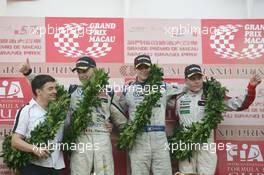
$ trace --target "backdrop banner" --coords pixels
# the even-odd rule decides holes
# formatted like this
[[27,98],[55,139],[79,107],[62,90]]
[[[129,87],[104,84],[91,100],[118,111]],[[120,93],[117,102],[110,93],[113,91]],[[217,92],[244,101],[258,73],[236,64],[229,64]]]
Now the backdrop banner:
[[[110,75],[110,84],[122,85],[127,81],[135,78],[135,71],[133,65],[134,58],[140,54],[149,54],[153,63],[157,63],[163,68],[165,81],[172,83],[176,82],[184,84],[184,69],[187,64],[200,64],[204,73],[209,77],[213,76],[229,89],[228,96],[238,96],[244,93],[251,75],[257,73],[264,77],[264,20],[260,19],[142,19],[107,18],[47,17],[0,17],[0,145],[0,152],[2,148],[2,142],[5,135],[11,133],[17,110],[29,102],[32,96],[30,84],[18,71],[20,63],[24,62],[28,57],[35,74],[49,74],[55,77],[62,84],[67,85],[79,82],[77,75],[71,71],[74,66],[74,62],[80,57],[86,55],[94,58],[98,66],[104,68]],[[262,83],[257,89],[255,102],[246,110],[239,112],[228,112],[224,114],[224,120],[215,130],[215,139],[217,144],[229,144],[231,149],[217,149],[218,161],[216,175],[264,175],[264,84]],[[115,164],[115,175],[129,175],[129,161],[127,153],[116,149],[116,141],[118,132],[115,128],[112,134],[113,153]],[[167,134],[171,134],[178,119],[173,108],[168,108],[166,115]],[[0,175],[11,175],[10,171],[0,158]],[[177,172],[177,162],[172,162],[173,173]],[[64,174],[68,174],[68,168]]]

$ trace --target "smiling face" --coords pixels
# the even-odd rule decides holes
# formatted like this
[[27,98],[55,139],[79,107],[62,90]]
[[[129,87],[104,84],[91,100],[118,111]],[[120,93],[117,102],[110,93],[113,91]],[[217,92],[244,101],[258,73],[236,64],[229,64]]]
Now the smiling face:
[[149,76],[150,68],[151,67],[143,64],[141,65],[140,65],[136,68],[135,69],[138,81],[141,82],[142,82],[146,81]]
[[186,80],[186,84],[188,87],[190,91],[195,92],[199,92],[203,87],[203,75],[199,74],[195,74],[190,77],[185,79]]
[[82,82],[86,80],[89,80],[91,76],[94,71],[95,68],[90,68],[86,69],[77,69],[78,76],[80,81]]
[[46,102],[48,102],[56,100],[57,91],[56,88],[56,83],[54,82],[49,82],[45,83],[42,87],[42,88],[36,90],[37,98],[38,98]]

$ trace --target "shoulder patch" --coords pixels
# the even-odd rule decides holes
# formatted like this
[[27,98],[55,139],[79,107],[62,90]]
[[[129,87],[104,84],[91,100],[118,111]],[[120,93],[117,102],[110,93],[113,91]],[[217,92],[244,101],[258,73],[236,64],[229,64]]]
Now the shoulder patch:
[[78,85],[74,84],[75,85],[70,85],[68,91],[69,94],[71,94],[77,89]]
[[127,84],[128,86],[129,84],[129,86],[134,84],[136,82],[133,80],[131,82],[130,80]]

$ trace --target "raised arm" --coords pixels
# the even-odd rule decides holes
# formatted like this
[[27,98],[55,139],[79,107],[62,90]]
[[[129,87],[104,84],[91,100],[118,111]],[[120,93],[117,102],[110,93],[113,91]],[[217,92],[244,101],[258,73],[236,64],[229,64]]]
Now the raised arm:
[[249,83],[247,87],[246,93],[245,94],[238,97],[226,97],[225,102],[227,109],[227,110],[232,111],[241,111],[247,109],[253,102],[255,98],[256,94],[256,87],[261,83],[261,79],[260,75],[256,74],[254,74],[250,79]]
[[37,74],[33,74],[32,71],[32,69],[30,65],[29,59],[27,57],[26,62],[22,63],[19,68],[19,72],[23,74],[29,81],[30,82],[33,80],[36,75]]

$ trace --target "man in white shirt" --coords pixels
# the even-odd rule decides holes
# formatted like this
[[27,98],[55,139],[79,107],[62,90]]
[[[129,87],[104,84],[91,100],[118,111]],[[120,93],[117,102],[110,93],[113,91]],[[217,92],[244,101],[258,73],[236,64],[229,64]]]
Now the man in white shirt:
[[[99,92],[98,97],[102,100],[101,107],[98,107],[92,111],[92,123],[87,126],[87,127],[80,135],[77,139],[76,145],[80,146],[84,145],[82,149],[73,150],[70,160],[71,162],[71,175],[85,175],[93,173],[97,175],[114,175],[114,167],[112,151],[112,145],[111,141],[110,134],[112,128],[112,124],[109,124],[110,119],[120,130],[124,127],[127,122],[127,119],[120,108],[118,103],[117,96],[114,91],[108,90],[100,93]],[[89,57],[84,56],[80,58],[76,61],[76,66],[72,71],[77,73],[80,82],[84,82],[90,79],[95,69],[97,69],[96,63],[94,59]],[[83,97],[83,93],[82,86],[78,85],[70,85],[69,90],[71,100],[69,110],[69,120],[71,120],[71,114],[78,108],[79,102]],[[29,62],[29,59],[28,61],[21,66],[20,71],[24,75],[30,80],[35,76],[32,72]],[[67,123],[72,123],[68,121]]]
[[[34,154],[39,157],[39,159],[24,167],[19,170],[20,175],[59,175],[62,171],[65,166],[62,152],[58,149],[54,149],[50,155],[48,148],[42,147],[41,148],[34,145],[28,143],[23,140],[26,138],[30,138],[30,133],[39,123],[44,121],[46,117],[45,115],[47,111],[48,103],[56,99],[56,93],[57,95],[55,79],[48,75],[38,75],[32,80],[31,85],[34,96],[29,103],[20,109],[17,114],[13,130],[12,141],[12,147],[25,152],[29,152]],[[62,140],[63,132],[63,126],[58,131],[54,138],[53,143],[58,143]]]

